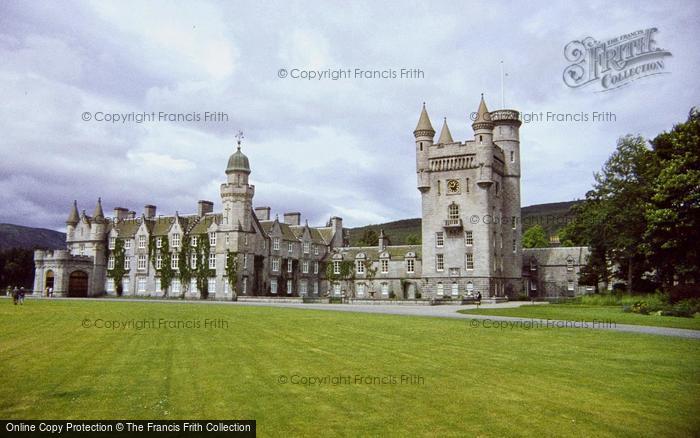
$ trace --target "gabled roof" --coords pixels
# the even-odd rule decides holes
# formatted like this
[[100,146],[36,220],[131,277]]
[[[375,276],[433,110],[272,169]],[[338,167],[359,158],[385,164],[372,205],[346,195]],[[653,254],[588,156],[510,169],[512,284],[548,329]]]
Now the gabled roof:
[[523,264],[528,266],[533,256],[537,261],[537,265],[548,266],[565,266],[569,258],[573,259],[575,265],[580,265],[585,263],[590,251],[588,247],[550,247],[546,248],[523,248]]
[[136,219],[124,219],[117,222],[114,226],[118,234],[118,238],[129,238],[134,237],[140,226],[140,220]]
[[366,247],[349,247],[339,248],[334,252],[342,254],[345,260],[354,260],[359,253],[365,254],[366,259],[375,261],[380,259],[381,254],[385,252],[389,254],[391,260],[404,260],[409,252],[415,253],[417,259],[421,259],[421,245],[398,245],[396,246],[388,246],[384,251],[380,251],[378,246]]

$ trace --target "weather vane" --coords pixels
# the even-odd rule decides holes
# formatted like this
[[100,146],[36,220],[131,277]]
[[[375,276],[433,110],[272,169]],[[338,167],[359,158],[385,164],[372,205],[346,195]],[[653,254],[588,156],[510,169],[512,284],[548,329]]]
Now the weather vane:
[[243,132],[239,130],[235,137],[237,140],[238,148],[240,149],[241,142],[244,137],[244,136]]

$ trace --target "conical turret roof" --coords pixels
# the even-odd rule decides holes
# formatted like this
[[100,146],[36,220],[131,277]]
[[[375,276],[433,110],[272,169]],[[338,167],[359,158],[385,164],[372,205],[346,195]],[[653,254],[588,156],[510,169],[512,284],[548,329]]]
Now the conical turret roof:
[[69,225],[76,226],[79,221],[79,215],[77,207],[77,202],[75,199],[71,210],[71,211],[67,220],[66,219],[66,224]]
[[433,128],[431,123],[424,102],[418,123],[414,131],[415,136],[421,135],[425,135],[432,136],[435,134],[435,130]]
[[492,128],[493,126],[491,120],[490,115],[488,110],[482,93],[480,102],[476,118],[472,124],[473,128],[476,129]]
[[98,200],[95,209],[93,213],[93,220],[98,221],[104,220],[104,215],[101,203],[101,198],[98,198]]
[[454,142],[450,131],[445,118],[443,124],[438,142],[438,144],[447,144],[452,143]]

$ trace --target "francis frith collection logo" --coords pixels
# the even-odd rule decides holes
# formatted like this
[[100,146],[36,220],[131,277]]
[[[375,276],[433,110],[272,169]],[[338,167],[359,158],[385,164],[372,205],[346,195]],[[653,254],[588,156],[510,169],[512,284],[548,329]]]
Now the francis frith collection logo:
[[608,91],[628,85],[633,81],[649,76],[669,73],[666,69],[664,58],[671,55],[670,51],[658,47],[654,38],[658,28],[649,28],[601,41],[589,37],[572,41],[565,46],[564,55],[567,61],[572,63],[564,69],[563,76],[564,83],[571,88],[580,88],[586,86],[597,86],[597,91]]

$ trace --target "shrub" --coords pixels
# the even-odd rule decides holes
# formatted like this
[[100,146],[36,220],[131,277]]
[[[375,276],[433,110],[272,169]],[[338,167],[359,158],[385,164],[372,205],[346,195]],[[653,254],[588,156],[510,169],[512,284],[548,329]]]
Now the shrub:
[[671,303],[675,303],[683,300],[690,299],[700,299],[700,284],[683,284],[674,286],[669,289],[669,298]]
[[517,301],[529,301],[532,299],[526,294],[520,294],[515,297],[516,302]]
[[630,310],[634,313],[642,314],[647,315],[650,311],[649,307],[646,302],[642,301],[638,301],[633,304]]

